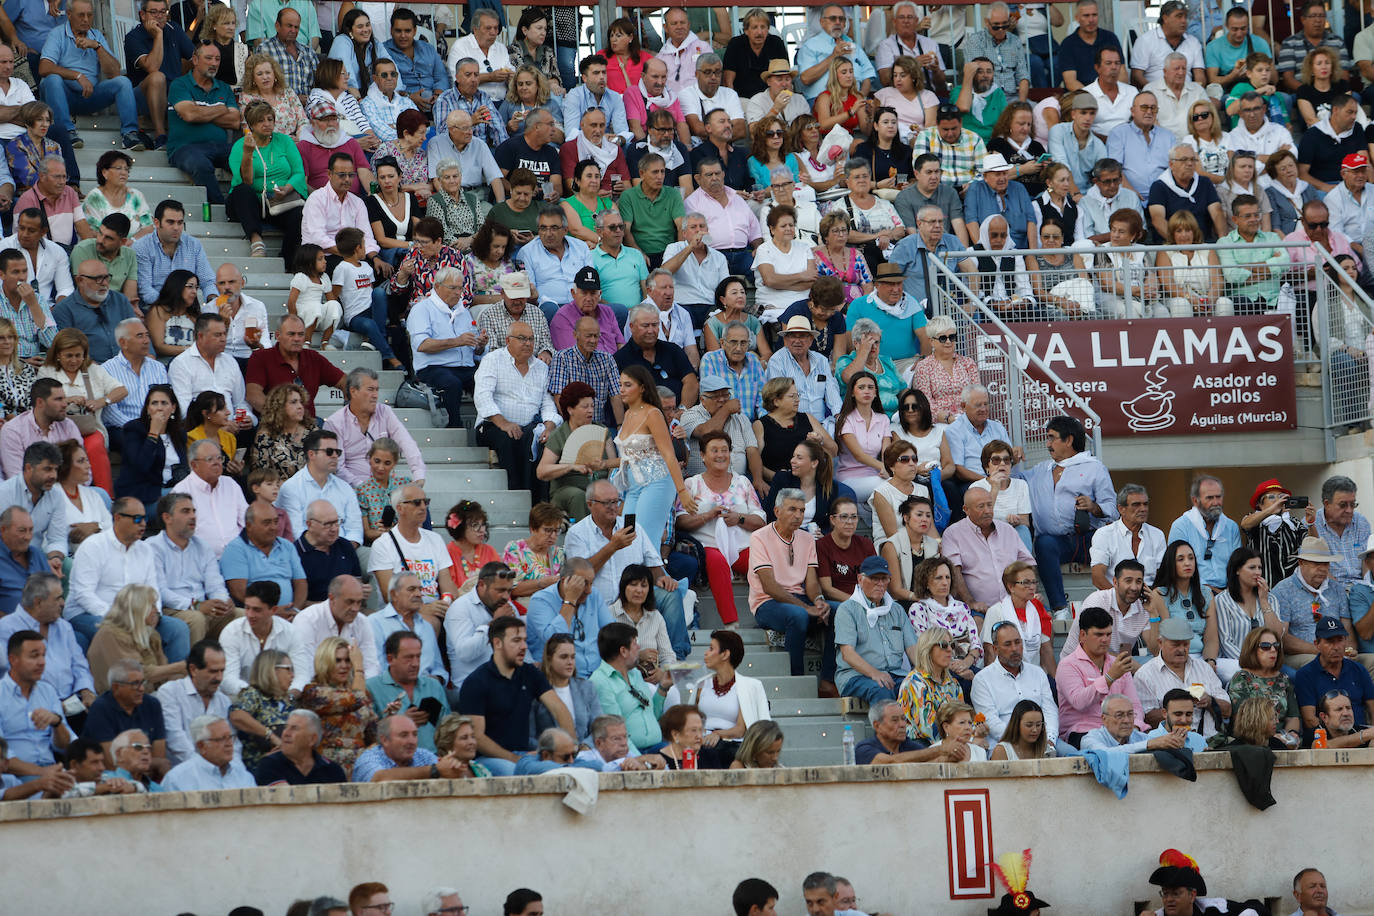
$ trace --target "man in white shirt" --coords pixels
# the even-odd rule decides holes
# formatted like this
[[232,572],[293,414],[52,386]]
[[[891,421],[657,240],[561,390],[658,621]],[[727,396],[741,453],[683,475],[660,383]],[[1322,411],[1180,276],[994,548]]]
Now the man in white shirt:
[[659,550],[642,528],[625,526],[621,513],[623,501],[615,487],[607,479],[592,482],[586,494],[588,515],[572,526],[566,534],[564,547],[567,557],[585,557],[596,571],[593,586],[608,605],[618,599],[620,578],[625,568],[632,564],[641,564],[649,568],[655,585],[655,605],[664,618],[675,653],[682,659],[691,651],[684,605],[695,600],[686,580],[676,581],[665,571]]
[[901,0],[891,8],[894,32],[879,43],[874,56],[874,64],[882,86],[891,86],[894,62],[899,57],[906,56],[914,58],[924,71],[927,87],[940,96],[948,95],[947,89],[944,85],[943,63],[938,42],[931,37],[917,32],[921,17],[915,4],[907,0]]
[[365,600],[364,584],[352,575],[340,575],[330,583],[329,597],[326,601],[307,607],[298,614],[291,623],[304,649],[312,659],[321,642],[331,636],[339,637],[358,649],[362,657],[365,677],[372,678],[382,672],[372,627],[366,619],[359,619]]
[[784,59],[772,60],[761,76],[767,88],[749,98],[745,103],[746,120],[751,124],[776,116],[790,124],[799,116],[811,113],[804,95],[794,92],[791,87],[797,71]]
[[1177,137],[1187,137],[1193,105],[1208,97],[1201,83],[1187,81],[1187,58],[1179,52],[1172,52],[1165,56],[1161,77],[1149,83],[1143,89],[1155,94],[1159,108],[1156,119],[1157,124],[1167,129]]
[[383,594],[391,594],[391,576],[402,571],[411,572],[419,578],[423,595],[427,602],[438,603],[426,609],[426,615],[442,620],[447,603],[441,600],[443,595],[453,596],[458,590],[451,576],[452,560],[445,543],[437,532],[422,527],[430,502],[422,487],[413,483],[392,490],[391,503],[396,512],[396,524],[373,543],[368,562],[368,572],[374,575]]
[[1099,138],[1105,140],[1111,130],[1130,120],[1132,106],[1138,91],[1135,87],[1119,81],[1122,73],[1123,59],[1121,51],[1115,47],[1100,47],[1096,53],[1095,68],[1097,79],[1083,87],[1098,101],[1098,111],[1092,130]]
[[537,445],[544,443],[559,421],[558,410],[548,390],[549,365],[533,357],[535,334],[528,323],[517,320],[508,327],[505,348],[487,352],[475,374],[474,406],[479,423],[476,431],[478,443],[494,451],[507,474],[508,489],[536,491],[540,484],[535,474]]
[[577,756],[575,760],[599,765],[603,772],[663,769],[666,765],[662,756],[657,754],[641,755],[629,740],[627,727],[623,717],[613,714],[605,714],[594,719],[590,725],[593,747],[583,750]]
[[1334,186],[1323,199],[1329,211],[1329,229],[1340,233],[1350,240],[1351,248],[1360,258],[1364,258],[1363,241],[1367,233],[1370,213],[1374,208],[1374,195],[1367,190],[1368,172],[1368,157],[1360,152],[1344,156],[1340,169],[1341,183]]
[[191,642],[198,642],[206,637],[219,638],[222,630],[239,615],[231,600],[214,553],[206,543],[195,536],[196,514],[194,502],[189,494],[172,492],[160,498],[156,507],[163,530],[146,542],[155,556],[163,614],[181,620],[189,626]]
[[238,742],[233,739],[233,729],[221,715],[208,714],[195,717],[188,725],[187,740],[192,749],[191,753],[168,773],[161,784],[164,791],[218,791],[227,789],[254,788],[256,784],[252,775],[248,773],[240,758]]
[[729,116],[732,128],[732,142],[746,137],[747,129],[743,108],[737,93],[733,89],[721,85],[723,74],[723,63],[719,55],[712,52],[701,54],[696,61],[696,84],[685,87],[680,91],[678,101],[692,137],[692,147],[699,145],[707,138],[706,116],[715,109],[724,109]]
[[217,558],[222,556],[225,546],[243,530],[247,505],[240,487],[232,480],[222,481],[224,455],[217,441],[204,438],[190,445],[188,452],[191,473],[173,487],[173,491],[189,494],[195,506],[198,532]]
[[1291,132],[1286,127],[1268,120],[1266,100],[1258,92],[1250,91],[1241,96],[1239,106],[1239,118],[1235,127],[1223,137],[1223,146],[1232,153],[1243,149],[1255,152],[1259,168],[1263,169],[1271,155],[1285,148],[1297,155]]
[[75,553],[70,573],[69,592],[64,617],[71,620],[85,616],[96,620],[103,619],[119,591],[126,585],[136,584],[149,586],[160,593],[157,558],[150,545],[141,539],[146,529],[146,512],[143,503],[129,496],[114,501],[112,510],[113,522],[110,530],[99,532],[85,539]]
[[[225,673],[225,655],[218,643],[207,639],[193,644],[186,660],[188,676],[167,683],[157,690],[156,696],[161,704],[167,744],[168,759],[175,766],[191,758],[197,750],[189,728],[196,718],[208,715],[227,718],[232,698],[220,689]],[[236,738],[234,744],[234,757],[238,758],[242,751]]]
[[1080,223],[1082,236],[1097,246],[1104,245],[1110,239],[1109,221],[1111,214],[1122,208],[1133,208],[1143,216],[1143,208],[1140,196],[1133,190],[1123,185],[1123,169],[1120,161],[1107,158],[1098,161],[1091,173],[1093,184],[1080,201]]
[[1166,547],[1166,539],[1161,529],[1148,524],[1149,508],[1149,497],[1145,488],[1139,484],[1129,483],[1119,489],[1116,496],[1119,518],[1094,532],[1090,548],[1091,573],[1094,588],[1105,589],[1113,586],[1112,574],[1119,562],[1125,559],[1137,559],[1147,571],[1158,570]]
[[1109,654],[1115,655],[1134,648],[1138,640],[1143,640],[1148,651],[1155,652],[1155,638],[1150,629],[1150,618],[1163,618],[1164,604],[1161,593],[1151,590],[1146,592],[1144,566],[1134,559],[1123,559],[1113,570],[1113,587],[1092,592],[1079,606],[1079,612],[1072,620],[1060,653],[1060,661],[1069,657],[1080,644],[1079,621],[1083,609],[1098,608],[1107,612],[1112,620],[1111,637],[1108,648]]
[[216,391],[222,395],[231,414],[244,410],[247,416],[240,420],[231,420],[238,429],[252,429],[257,419],[245,395],[245,384],[242,372],[234,359],[225,355],[228,327],[223,317],[215,311],[205,311],[198,316],[195,323],[195,343],[172,359],[168,372],[178,402],[182,407],[183,415],[196,396],[205,391]]
[[[8,51],[0,48],[0,109],[8,113],[0,121],[0,141],[12,140],[23,134],[25,129],[18,119],[18,108],[28,102],[35,101],[35,97],[29,85],[22,80],[13,77],[16,60],[14,50],[7,45]],[[0,202],[13,199],[12,187],[8,199],[0,193]]]
[[501,29],[499,16],[494,10],[487,8],[476,9],[472,16],[470,33],[454,41],[450,46],[446,62],[449,72],[453,72],[461,59],[470,58],[479,63],[479,88],[494,103],[504,100],[510,78],[514,73],[507,48],[498,38]]
[[1205,85],[1206,79],[1203,48],[1198,39],[1186,33],[1189,13],[1188,3],[1183,0],[1168,0],[1160,9],[1158,26],[1141,35],[1133,46],[1131,56],[1131,82],[1139,88],[1161,77],[1166,57],[1169,53],[1178,52],[1185,55],[1189,78],[1193,81]]
[[336,434],[326,429],[316,429],[307,434],[303,443],[307,463],[295,474],[282,484],[275,505],[287,513],[293,532],[306,531],[306,509],[314,500],[323,499],[333,504],[339,511],[341,519],[340,533],[357,547],[363,544],[361,512],[354,489],[336,474],[341,451]]
[[493,619],[518,615],[510,599],[515,576],[507,564],[494,560],[483,565],[476,574],[476,585],[452,604],[445,618],[446,651],[449,664],[451,695],[459,692],[465,679],[471,672],[491,658],[492,651],[487,632]]
[[284,618],[276,615],[273,610],[281,602],[280,587],[273,581],[258,581],[247,584],[244,605],[244,615],[225,626],[219,638],[226,660],[222,691],[232,697],[247,685],[247,679],[253,663],[262,651],[272,649],[283,652],[290,657],[294,669],[290,690],[298,694],[314,676],[313,654],[307,650],[293,625]]
[[[699,366],[701,359],[691,315],[681,306],[676,304],[676,282],[673,271],[660,267],[649,272],[647,283],[647,295],[641,304],[656,307],[658,311],[658,335],[660,339],[678,346],[685,352],[693,367]],[[623,330],[627,341],[631,339],[630,325],[628,319]]]
[[1195,718],[1200,721],[1199,731],[1204,739],[1217,733],[1217,718],[1209,714],[1214,701],[1223,719],[1230,718],[1232,705],[1227,693],[1213,667],[1199,657],[1188,654],[1194,630],[1184,617],[1170,617],[1160,623],[1158,630],[1158,655],[1141,666],[1133,676],[1147,725],[1158,726],[1165,718],[1164,697],[1171,690],[1180,689],[1191,693],[1194,685],[1201,685],[1201,695],[1193,693]]
[[675,241],[668,244],[663,253],[662,268],[673,272],[675,287],[675,298],[693,317],[694,325],[703,325],[710,312],[715,310],[714,289],[720,278],[730,273],[725,256],[707,243],[708,230],[706,217],[702,213],[688,212],[683,219],[682,232],[683,241]]
[[1024,644],[1020,631],[1013,621],[1005,620],[993,625],[991,636],[996,658],[975,675],[971,691],[971,700],[976,711],[984,716],[991,741],[1000,741],[1014,707],[1022,700],[1032,700],[1041,707],[1049,748],[1054,746],[1058,736],[1058,706],[1047,675],[1039,665],[1023,664]]
[[37,208],[32,207],[16,213],[13,234],[0,240],[0,250],[16,249],[24,256],[27,270],[26,281],[31,284],[44,304],[51,306],[73,294],[75,290],[67,254],[63,248],[45,235],[45,223],[42,212]]
[[[431,387],[444,401],[450,429],[461,426],[459,411],[464,390],[473,388],[475,372],[475,352],[486,346],[486,339],[463,302],[464,273],[456,267],[442,267],[435,272],[430,295],[413,304],[405,323],[413,352],[414,370],[417,378]],[[403,261],[402,271],[409,270]]]
[[683,8],[671,8],[663,15],[663,25],[666,36],[662,47],[656,56],[666,64],[668,69],[668,88],[676,94],[695,83],[696,61],[703,54],[712,53],[712,45],[695,34],[691,29],[688,15]]

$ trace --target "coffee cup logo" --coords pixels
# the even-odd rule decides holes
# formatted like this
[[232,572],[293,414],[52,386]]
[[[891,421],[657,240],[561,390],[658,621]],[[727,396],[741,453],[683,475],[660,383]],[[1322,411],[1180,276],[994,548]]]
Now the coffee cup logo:
[[1121,409],[1127,419],[1129,428],[1135,432],[1153,432],[1168,428],[1174,424],[1175,420],[1172,410],[1175,393],[1165,389],[1166,380],[1161,368],[1152,372],[1147,371],[1143,377],[1147,389],[1131,401],[1122,402]]

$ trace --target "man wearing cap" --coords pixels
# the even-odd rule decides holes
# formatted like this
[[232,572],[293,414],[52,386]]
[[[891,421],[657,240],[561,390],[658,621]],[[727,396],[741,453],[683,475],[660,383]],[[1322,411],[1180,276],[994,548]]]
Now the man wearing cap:
[[705,157],[697,160],[694,165],[694,172],[699,188],[685,199],[684,206],[687,213],[700,213],[705,217],[711,246],[724,255],[731,274],[747,275],[752,272],[753,250],[762,240],[762,230],[752,208],[725,180],[725,165],[719,158]]
[[[1296,556],[1298,566],[1290,576],[1270,588],[1270,594],[1277,606],[1279,619],[1286,625],[1283,637],[1285,656],[1290,667],[1298,668],[1310,661],[1317,652],[1315,637],[1320,620],[1328,618],[1339,621],[1350,616],[1345,593],[1339,584],[1330,578],[1331,565],[1339,558],[1320,537],[1305,537]],[[1346,631],[1343,625],[1341,631],[1342,638]]]
[[[1158,238],[1168,239],[1167,221],[1175,212],[1188,211],[1196,219],[1207,241],[1212,241],[1226,234],[1226,220],[1222,205],[1212,182],[1197,173],[1198,153],[1196,148],[1186,143],[1177,143],[1169,152],[1168,166],[1148,188],[1147,212],[1151,226]],[[1154,97],[1148,93],[1141,94],[1148,99]]]
[[785,58],[772,60],[762,76],[767,88],[745,101],[745,113],[747,122],[753,124],[775,117],[781,117],[785,123],[790,124],[802,115],[811,113],[804,95],[794,92],[791,87],[797,72]]
[[168,88],[168,135],[166,151],[169,163],[190,177],[197,184],[205,188],[210,204],[223,204],[225,200],[216,175],[216,168],[228,169],[230,148],[227,131],[238,129],[241,117],[232,87],[214,77],[220,65],[220,51],[214,43],[205,43],[196,48],[191,60],[191,70],[171,82]]
[[1193,104],[1208,98],[1202,83],[1188,81],[1187,58],[1176,50],[1166,55],[1161,76],[1147,84],[1143,90],[1155,93],[1159,106],[1157,123],[1178,137],[1188,137]]
[[623,371],[631,366],[638,365],[644,367],[655,380],[658,386],[669,388],[677,397],[679,407],[688,408],[697,403],[699,382],[696,370],[681,347],[669,341],[660,339],[660,313],[655,305],[640,304],[630,310],[627,326],[631,339],[615,352],[616,365]]
[[[944,215],[938,206],[928,204],[921,207],[915,214],[916,232],[901,240],[892,250],[889,260],[903,271],[903,289],[905,297],[930,305],[935,301],[935,280],[932,276],[929,259],[932,255],[951,268],[956,266],[949,256],[949,252],[965,250],[968,246],[964,241],[947,231]],[[969,273],[976,271],[976,261],[971,257],[957,263],[958,270]],[[923,337],[922,346],[928,345],[928,339]]]
[[554,349],[547,321],[541,310],[529,308],[529,299],[534,293],[527,274],[523,272],[508,273],[501,278],[501,302],[482,308],[477,321],[479,331],[486,332],[489,343],[504,341],[511,325],[515,322],[523,322],[529,326],[534,337],[534,355],[548,364],[552,360]]
[[1158,102],[1152,92],[1142,91],[1133,100],[1130,120],[1113,129],[1107,138],[1107,155],[1122,163],[1125,185],[1140,194],[1149,195],[1152,186],[1169,167],[1171,150],[1175,147],[1175,139],[1172,133],[1156,125]]
[[1139,484],[1127,483],[1117,491],[1115,501],[1119,518],[1105,526],[1098,528],[1092,535],[1090,557],[1092,581],[1096,588],[1103,589],[1113,587],[1112,574],[1120,560],[1136,559],[1148,570],[1158,570],[1167,544],[1162,530],[1148,523],[1150,500],[1147,490]]
[[1160,866],[1150,876],[1149,883],[1159,886],[1163,906],[1153,912],[1158,916],[1200,916],[1205,913],[1226,914],[1230,916],[1259,916],[1258,902],[1238,903],[1221,898],[1206,898],[1207,890],[1196,860],[1175,849],[1167,849],[1159,857]]
[[1099,28],[1100,14],[1098,0],[1079,0],[1075,8],[1075,19],[1077,26],[1060,43],[1054,57],[1059,82],[1068,90],[1084,89],[1092,74],[1098,51],[1105,48],[1120,49],[1120,42],[1117,36],[1109,30]]
[[558,410],[548,391],[548,365],[534,358],[535,337],[531,326],[523,321],[514,321],[508,327],[504,348],[487,351],[475,373],[473,400],[478,422],[477,443],[495,451],[507,473],[509,490],[535,490],[539,485],[535,472],[535,461],[531,456],[532,442],[544,442],[559,422]]
[[[1267,114],[1267,103],[1263,95],[1252,90],[1243,94],[1239,100],[1239,117],[1235,127],[1223,136],[1223,146],[1231,153],[1241,150],[1249,150],[1254,152],[1260,168],[1267,164],[1270,156],[1283,149],[1296,153],[1291,132],[1283,125],[1269,120]],[[1233,12],[1244,12],[1242,8],[1236,7]]]
[[515,260],[525,268],[549,326],[555,348],[562,349],[572,345],[571,332],[561,339],[553,324],[553,319],[560,306],[573,300],[576,276],[584,268],[590,266],[590,248],[583,240],[567,237],[568,225],[566,212],[558,204],[544,204],[539,211],[536,225],[538,237],[525,244],[514,254]]
[[830,428],[842,405],[842,401],[830,362],[812,347],[818,335],[808,317],[797,315],[788,319],[781,332],[783,347],[773,353],[768,364],[768,379],[790,377],[796,384],[800,400],[799,412],[810,414]]
[[917,635],[902,607],[891,598],[887,590],[891,577],[888,562],[879,556],[870,556],[860,564],[857,587],[853,595],[839,606],[835,613],[835,643],[838,655],[836,682],[842,696],[858,697],[870,703],[883,699],[896,700],[898,686],[915,664]]
[[1323,201],[1328,208],[1330,227],[1350,239],[1352,249],[1363,260],[1363,241],[1368,230],[1369,216],[1374,207],[1374,195],[1366,197],[1369,160],[1364,153],[1351,153],[1342,159],[1340,174],[1341,183],[1328,192]]
[[1340,181],[1340,167],[1347,155],[1366,153],[1363,133],[1357,122],[1359,103],[1350,95],[1337,95],[1332,101],[1328,114],[1302,133],[1298,146],[1299,177],[1321,192],[1330,192]]
[[[1005,98],[1027,99],[1030,86],[1030,61],[1025,42],[1012,30],[1011,11],[1007,4],[998,0],[987,7],[984,17],[985,29],[969,31],[962,45],[961,51],[966,61],[987,60],[992,69],[993,83],[1004,92]],[[969,66],[966,62],[962,82],[967,86],[970,76]]]
[[963,126],[976,134],[985,143],[991,139],[992,130],[1007,102],[1006,94],[1001,86],[996,85],[994,68],[991,60],[987,56],[967,57],[960,85],[951,90],[951,97],[961,114]]
[[1185,691],[1195,710],[1195,716],[1200,716],[1201,737],[1206,738],[1217,732],[1217,718],[1209,714],[1214,701],[1223,721],[1231,716],[1232,704],[1218,676],[1211,666],[1198,657],[1189,655],[1189,648],[1193,635],[1192,628],[1187,619],[1180,616],[1163,620],[1158,627],[1158,655],[1145,663],[1133,675],[1148,726],[1160,725],[1166,718],[1168,694],[1175,690]]
[[[317,96],[308,103],[307,115],[310,120],[309,129],[303,130],[298,144],[308,186],[313,191],[329,185],[329,163],[335,153],[347,153],[352,159],[355,173],[348,185],[348,191],[361,199],[365,188],[369,187],[373,177],[365,151],[357,141],[341,129],[339,112],[332,100]],[[365,218],[363,222],[351,222],[344,224],[358,227],[366,233],[370,232],[370,223]]]
[[[1362,728],[1374,724],[1374,683],[1367,668],[1350,655],[1355,651],[1349,644],[1347,627],[1336,617],[1322,617],[1313,628],[1316,656],[1299,667],[1293,679],[1294,688],[1303,722],[1304,740],[1311,741],[1312,730],[1322,725],[1317,713],[1319,704],[1343,693],[1350,701],[1355,727]],[[1294,664],[1291,655],[1287,663]]]
[[1099,107],[1097,100],[1087,91],[1075,93],[1069,108],[1069,118],[1051,127],[1049,135],[1048,148],[1051,158],[1068,166],[1073,182],[1072,193],[1081,193],[1090,187],[1090,177],[1093,166],[1107,154],[1105,144],[1093,131]]
[[[613,309],[601,301],[601,278],[596,268],[589,265],[579,269],[575,275],[572,293],[572,301],[558,308],[549,323],[551,337],[555,347],[561,350],[574,345],[577,336],[577,325],[582,318],[595,318],[600,328],[600,336],[597,349],[614,355],[624,344],[625,340]],[[578,240],[566,238],[565,244]],[[541,215],[541,228],[545,217]]]
[[1111,131],[1130,120],[1131,109],[1139,90],[1120,79],[1123,72],[1123,57],[1121,49],[1116,47],[1100,47],[1095,54],[1094,67],[1097,79],[1083,88],[1098,101],[1099,107],[1094,129],[1097,136],[1105,141]]
[[1206,83],[1203,48],[1199,40],[1187,33],[1188,19],[1188,3],[1183,0],[1169,0],[1160,8],[1159,25],[1139,37],[1131,51],[1131,82],[1139,88],[1161,77],[1167,55],[1176,52],[1184,55],[1189,78],[1201,84]]
[[916,156],[913,163],[913,182],[900,192],[893,204],[904,226],[911,227],[916,226],[918,211],[929,204],[938,207],[944,217],[943,226],[960,241],[962,246],[967,247],[967,234],[961,197],[952,184],[943,181],[941,157],[933,153],[925,152]]
[[874,291],[851,301],[845,318],[847,327],[852,332],[856,322],[864,317],[873,321],[878,325],[885,347],[884,355],[893,360],[899,370],[904,370],[913,363],[923,350],[929,353],[929,343],[925,327],[927,320],[924,303],[905,292],[906,271],[900,263],[893,261],[879,265],[874,276]]
[[1000,213],[1006,220],[1014,248],[1021,249],[1032,247],[1029,240],[1036,237],[1036,215],[1025,187],[1020,181],[1011,182],[1013,168],[999,152],[984,156],[982,163],[982,177],[968,186],[964,202],[968,230],[971,244],[989,247],[986,239],[979,238],[981,223],[988,216]]
[[750,421],[747,417],[727,378],[714,375],[702,375],[700,403],[684,411],[679,419],[680,427],[686,432],[689,451],[686,475],[701,474],[705,469],[701,454],[699,440],[709,432],[724,431],[731,439],[731,473],[745,476],[754,481],[759,490],[766,492],[766,487],[759,486],[763,481],[760,454]]
[[[875,51],[874,62],[881,84],[886,87],[892,86],[892,73],[895,60],[904,56],[914,58],[923,71],[926,87],[940,97],[947,97],[943,59],[939,43],[929,36],[918,31],[922,16],[916,5],[909,0],[900,0],[891,9],[890,15],[893,23],[893,34],[883,39]],[[927,29],[930,21],[928,17],[924,24]],[[904,142],[909,142],[909,138],[903,137]]]
[[959,193],[977,177],[979,167],[986,153],[984,137],[965,127],[963,110],[953,103],[944,103],[938,107],[935,126],[926,128],[916,135],[913,144],[913,156],[918,160],[925,154],[935,155],[941,166],[941,180],[950,184]]
[[826,87],[826,78],[833,60],[845,58],[853,63],[856,89],[862,94],[869,95],[876,89],[877,73],[861,46],[846,33],[848,18],[844,7],[830,3],[822,8],[820,16],[821,31],[810,36],[798,50],[797,61],[804,93],[808,101],[813,103]]

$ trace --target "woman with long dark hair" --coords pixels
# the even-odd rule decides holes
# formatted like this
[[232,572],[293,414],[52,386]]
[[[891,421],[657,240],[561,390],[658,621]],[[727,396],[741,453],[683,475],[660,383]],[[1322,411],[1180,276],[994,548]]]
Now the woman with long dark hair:
[[1227,564],[1225,589],[1216,593],[1207,609],[1207,619],[1203,639],[1203,658],[1214,666],[1223,683],[1227,683],[1239,670],[1244,638],[1253,630],[1266,627],[1276,632],[1287,632],[1280,618],[1278,605],[1263,574],[1262,562],[1258,554],[1243,546],[1232,553]]
[[1014,706],[1000,741],[993,749],[989,756],[990,760],[1021,760],[1042,758],[1054,755],[1054,748],[1049,744],[1044,712],[1036,701],[1023,699]]
[[676,491],[679,503],[688,513],[697,512],[697,502],[688,491],[676,460],[665,461],[664,456],[674,456],[673,443],[652,376],[644,366],[634,365],[622,369],[620,377],[621,396],[625,412],[619,435],[614,439],[620,454],[619,486],[625,494],[624,513],[637,515],[636,526],[642,526],[651,544],[660,545],[673,506],[672,491]]
[[800,489],[806,497],[804,523],[815,533],[826,534],[831,530],[830,507],[834,500],[842,496],[855,500],[854,491],[848,486],[834,479],[831,455],[820,442],[806,439],[796,444],[787,470],[780,470],[773,474],[770,488],[762,504],[770,519],[774,519],[774,509],[777,493],[788,488]]
[[371,69],[376,59],[389,59],[389,54],[374,34],[373,27],[369,17],[363,9],[356,7],[343,14],[339,31],[335,36],[327,56],[341,62],[347,75],[347,86],[353,96],[359,100],[366,95],[372,84]]
[[200,313],[200,287],[198,277],[190,270],[177,269],[170,272],[164,281],[157,298],[152,304],[145,306],[145,320],[156,357],[169,360],[189,348],[194,343],[194,324]]
[[[172,387],[166,384],[155,384],[149,387],[140,416],[125,425],[122,439],[123,459],[115,486],[116,497],[136,497],[146,505],[154,505],[160,497],[188,474],[187,443],[180,409]],[[155,518],[149,517],[149,529],[154,528]]]

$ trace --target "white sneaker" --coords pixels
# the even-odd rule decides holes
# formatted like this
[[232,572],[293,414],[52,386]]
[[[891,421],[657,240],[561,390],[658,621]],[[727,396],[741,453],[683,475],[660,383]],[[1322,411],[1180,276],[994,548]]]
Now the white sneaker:
[[1073,616],[1072,608],[1069,605],[1053,611],[1053,620],[1066,623],[1071,623]]

